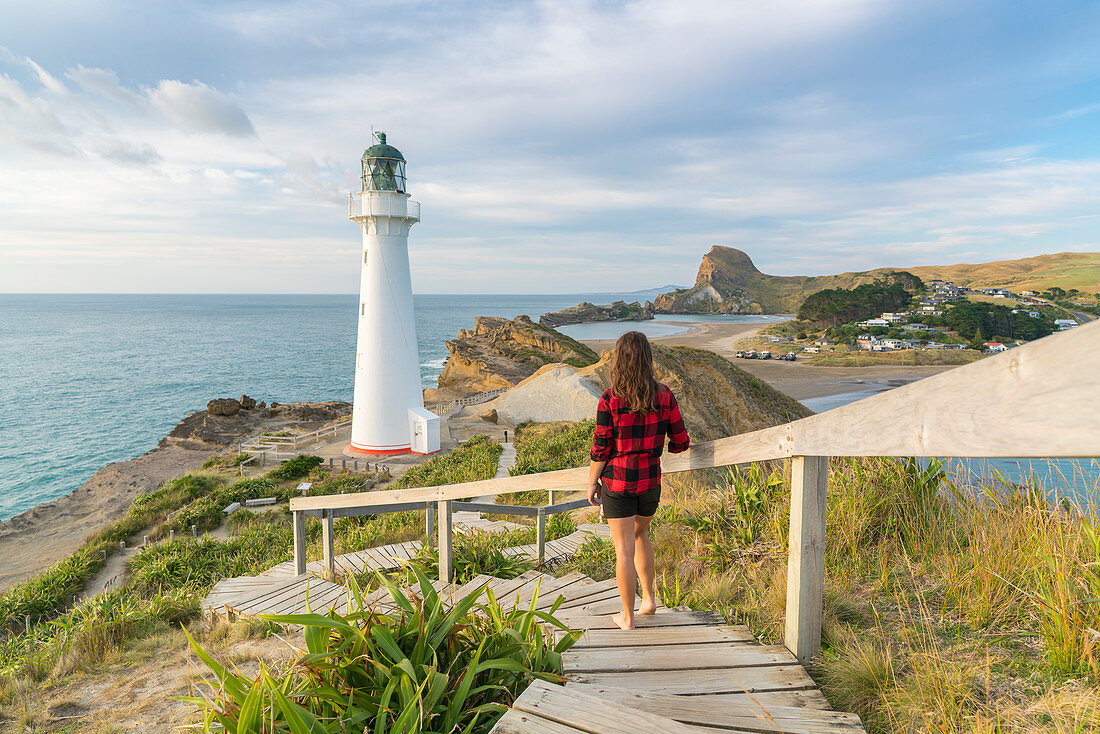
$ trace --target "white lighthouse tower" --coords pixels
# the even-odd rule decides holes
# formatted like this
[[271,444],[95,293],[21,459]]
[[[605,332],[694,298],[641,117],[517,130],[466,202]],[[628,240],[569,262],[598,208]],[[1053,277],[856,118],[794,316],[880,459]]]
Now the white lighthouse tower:
[[349,218],[359,224],[363,237],[353,413],[352,440],[345,452],[351,454],[431,453],[439,450],[439,417],[424,410],[408,251],[408,236],[411,226],[420,220],[420,205],[406,194],[406,162],[399,150],[387,144],[385,132],[378,135],[378,142],[366,150],[362,158],[362,191],[349,194]]

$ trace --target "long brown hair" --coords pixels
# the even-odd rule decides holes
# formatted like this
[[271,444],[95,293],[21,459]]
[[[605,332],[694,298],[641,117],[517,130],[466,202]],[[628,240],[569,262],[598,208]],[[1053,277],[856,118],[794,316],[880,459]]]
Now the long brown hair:
[[653,359],[650,345],[645,335],[638,331],[630,331],[623,334],[618,340],[613,351],[611,371],[611,389],[613,394],[627,402],[630,412],[641,413],[656,411],[657,382],[654,374]]

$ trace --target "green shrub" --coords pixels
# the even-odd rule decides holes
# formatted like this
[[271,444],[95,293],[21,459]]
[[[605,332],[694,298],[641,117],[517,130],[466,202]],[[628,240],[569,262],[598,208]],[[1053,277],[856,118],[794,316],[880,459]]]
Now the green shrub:
[[[533,527],[501,534],[476,533],[457,536],[454,541],[453,555],[455,582],[462,584],[482,574],[508,579],[517,577],[534,567],[534,562],[524,557],[504,554],[503,549],[511,546],[528,544],[534,541]],[[430,575],[438,577],[438,550],[433,547],[422,547],[411,563]]]
[[0,597],[0,629],[14,630],[24,626],[26,617],[30,615],[32,623],[52,616],[76,596],[103,565],[101,554],[82,549],[27,580],[12,587]]
[[308,475],[311,470],[323,463],[323,458],[315,456],[300,455],[283,463],[266,474],[268,477],[278,480],[294,480]]
[[546,540],[550,541],[565,537],[576,531],[576,524],[570,513],[562,513],[549,516],[546,520]]
[[610,540],[606,540],[593,536],[585,541],[575,552],[571,561],[567,566],[569,570],[578,571],[597,581],[615,577],[615,550],[614,545]]
[[[208,697],[183,699],[195,704],[203,715],[201,731],[349,732],[461,732],[487,734],[502,713],[534,679],[562,682],[561,654],[578,638],[550,614],[529,609],[504,610],[492,598],[480,605],[481,591],[468,595],[449,611],[424,574],[417,574],[415,594],[385,582],[400,611],[388,615],[362,611],[361,600],[348,616],[307,614],[267,617],[273,622],[303,625],[306,649],[297,663],[276,674],[261,664],[259,676],[247,677],[222,665],[192,641],[193,648],[213,674]],[[567,632],[557,645],[543,623]],[[353,597],[359,599],[358,587],[353,584]]]
[[387,489],[444,485],[468,482],[492,478],[495,474],[502,446],[487,436],[477,435],[464,442],[457,448],[447,453],[436,456],[423,463],[413,467],[387,487]]
[[153,545],[140,552],[130,563],[130,586],[139,593],[152,594],[172,590],[187,589],[203,595],[218,581],[224,578],[256,574],[292,557],[292,531],[286,527],[267,524],[252,524],[225,541],[185,538]]

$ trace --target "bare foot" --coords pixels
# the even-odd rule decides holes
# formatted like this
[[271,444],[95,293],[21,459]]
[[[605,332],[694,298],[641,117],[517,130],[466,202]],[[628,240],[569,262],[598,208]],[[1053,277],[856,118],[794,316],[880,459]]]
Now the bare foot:
[[620,612],[612,616],[613,621],[621,630],[632,630],[635,628],[633,618],[626,619],[624,613]]
[[655,614],[656,608],[656,603],[654,599],[642,599],[637,613],[643,615],[650,615]]

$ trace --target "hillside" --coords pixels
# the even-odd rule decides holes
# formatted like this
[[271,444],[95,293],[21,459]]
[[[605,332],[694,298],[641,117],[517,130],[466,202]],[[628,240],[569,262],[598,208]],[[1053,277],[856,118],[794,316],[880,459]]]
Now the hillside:
[[1076,288],[1088,292],[1100,289],[1100,253],[1063,253],[989,263],[886,268],[821,276],[773,276],[760,272],[746,253],[733,248],[715,246],[703,257],[694,287],[658,296],[653,303],[656,313],[793,313],[809,295],[821,290],[840,288],[849,289],[868,283],[889,273],[904,270],[925,280],[941,279],[972,287],[1000,286],[1020,290],[1043,290],[1049,287]]

